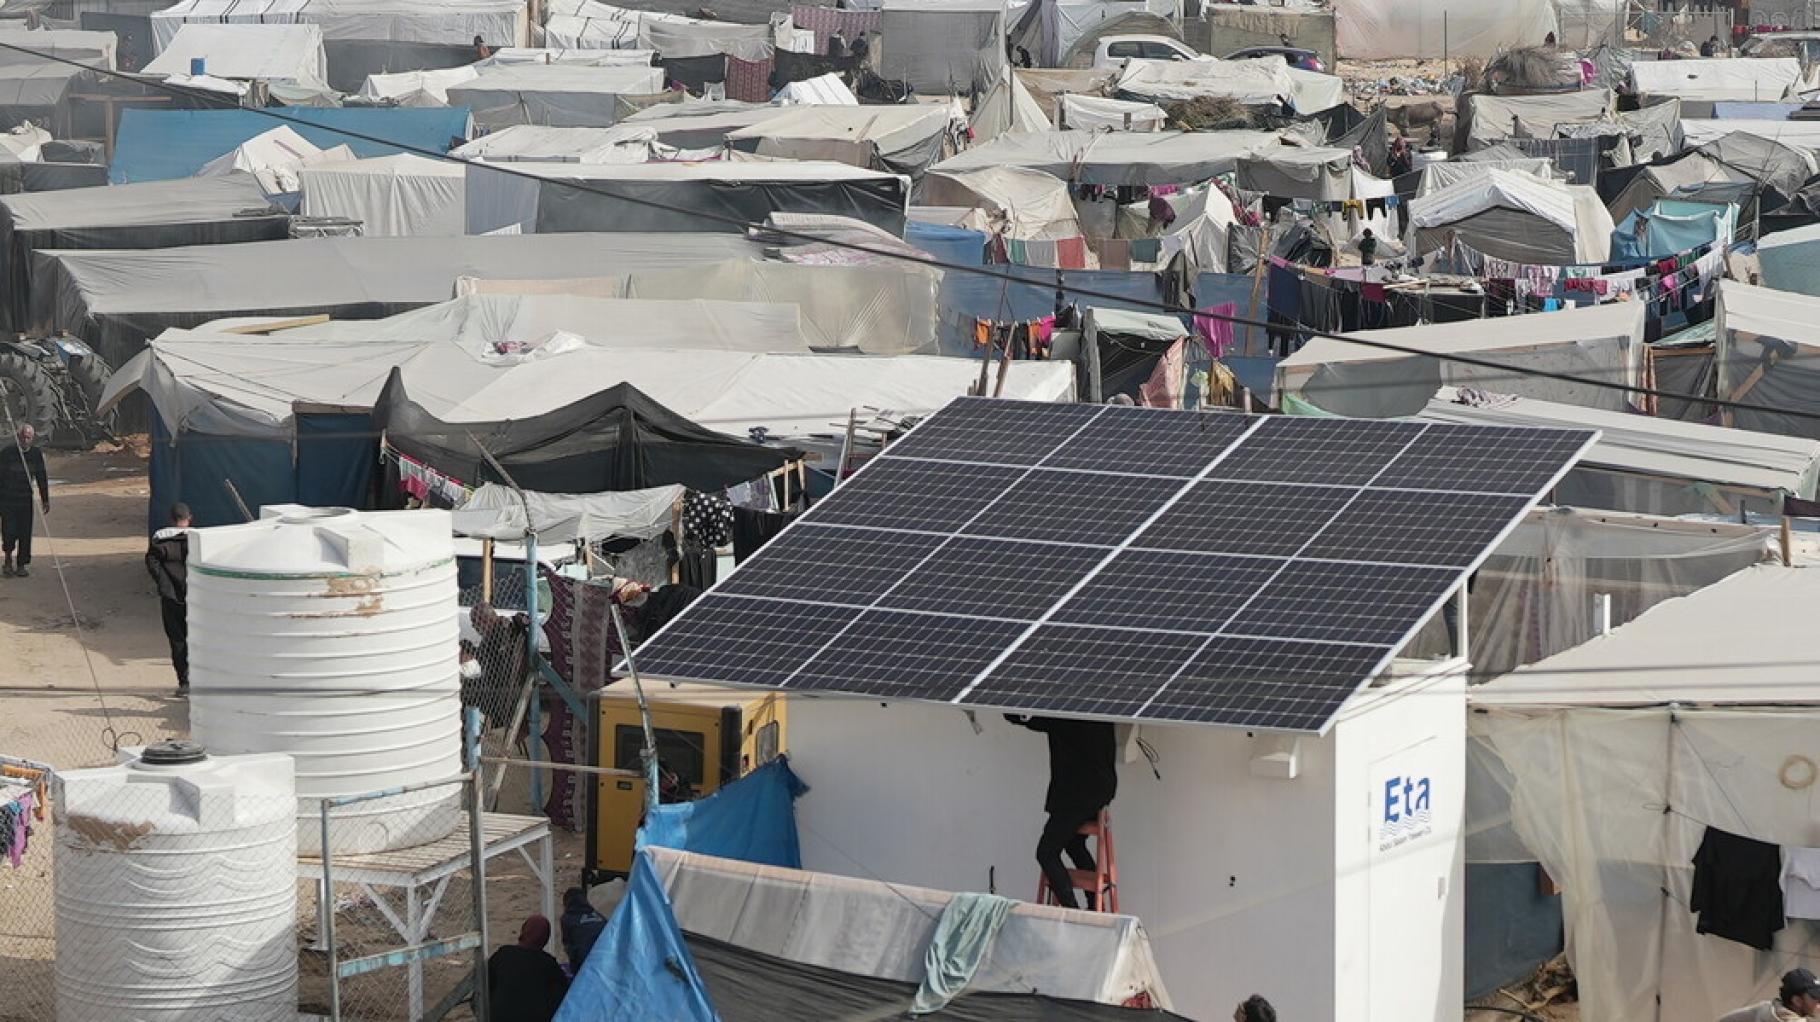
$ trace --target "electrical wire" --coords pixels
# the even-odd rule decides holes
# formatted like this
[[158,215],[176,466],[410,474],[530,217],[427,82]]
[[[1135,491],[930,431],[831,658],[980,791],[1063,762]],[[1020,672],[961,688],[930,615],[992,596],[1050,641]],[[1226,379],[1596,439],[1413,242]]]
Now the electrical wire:
[[[289,125],[312,129],[422,157],[502,174],[545,185],[562,187],[607,199],[734,227],[749,236],[758,233],[808,244],[818,244],[884,259],[909,263],[949,272],[970,273],[1011,284],[1047,288],[1047,284],[985,266],[967,266],[899,249],[882,248],[749,221],[727,214],[692,209],[644,197],[622,194],[578,181],[553,178],[502,165],[464,159],[442,152],[284,114],[273,108],[251,108],[116,70],[92,67],[72,59],[13,43],[0,42],[0,51],[12,51],[98,75],[124,80],[171,95],[217,103],[218,107],[244,110]],[[1307,331],[1310,335],[1399,354],[1418,356],[1540,379],[1547,379],[1659,399],[1696,402],[1715,408],[1765,412],[1820,422],[1820,411],[1780,408],[1716,397],[1705,397],[1531,367],[1516,367],[1456,352],[1439,352],[1383,340],[1321,331]],[[1174,303],[1153,301],[1065,285],[1063,270],[1057,269],[1057,289],[1079,297],[1104,300],[1180,316],[1199,316],[1255,329],[1272,330],[1272,324],[1252,318],[1208,312]]]

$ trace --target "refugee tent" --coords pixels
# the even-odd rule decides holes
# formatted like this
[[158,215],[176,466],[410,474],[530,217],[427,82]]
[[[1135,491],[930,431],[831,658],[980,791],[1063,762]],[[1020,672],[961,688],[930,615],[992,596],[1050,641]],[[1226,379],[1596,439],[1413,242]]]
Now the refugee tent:
[[734,101],[662,103],[640,111],[624,119],[625,126],[637,125],[654,129],[660,142],[685,149],[719,148],[724,145],[727,133],[775,117],[780,107]]
[[1280,144],[1277,132],[1236,130],[1216,132],[1155,132],[1151,133],[1068,131],[1031,134],[1007,134],[982,146],[975,146],[933,167],[934,171],[959,171],[998,166],[1021,167],[1045,172],[1071,184],[1115,186],[1199,183],[1236,170],[1239,158],[1261,148]]
[[283,121],[251,109],[171,110],[123,109],[110,167],[110,182],[117,184],[189,177],[220,156],[279,125],[287,126],[314,145],[326,149],[345,144],[359,157],[397,154],[401,146],[442,153],[469,134],[469,112],[464,108],[434,109],[370,108],[289,108],[282,112]]
[[924,180],[923,200],[935,206],[948,206],[969,210],[959,219],[959,225],[1013,240],[1048,240],[1083,237],[1083,231],[1067,184],[1049,173],[1012,166],[933,172]]
[[[969,124],[972,142],[976,144],[987,141],[1009,132],[1041,132],[1051,130],[1053,126],[1029,91],[1008,67],[987,93],[976,101]],[[1090,123],[1081,127],[1093,127]]]
[[0,44],[13,48],[0,50],[0,65],[21,65],[44,66],[70,62],[86,67],[112,70],[117,67],[118,36],[112,31],[88,31],[73,29],[32,29],[9,27],[0,29]]
[[776,116],[726,133],[726,142],[731,149],[769,157],[806,161],[823,160],[918,177],[944,155],[944,144],[949,138],[950,114],[944,106],[920,105],[882,106],[795,106],[780,108]]
[[1461,354],[1509,368],[1490,368],[1316,336],[1277,366],[1278,403],[1293,398],[1334,414],[1376,418],[1418,414],[1443,385],[1528,397],[1591,408],[1624,411],[1633,399],[1629,393],[1592,384],[1531,376],[1514,370],[1532,367],[1587,380],[1638,387],[1643,379],[1644,334],[1647,311],[1641,302],[1595,305],[1553,313],[1478,320],[1466,331],[1457,324],[1438,324],[1356,332],[1353,337],[1436,354]]
[[4,316],[8,330],[28,330],[31,296],[39,289],[32,254],[42,250],[115,249],[147,249],[274,240],[288,237],[289,216],[270,206],[257,182],[248,174],[33,194],[0,195],[0,279],[5,282]]
[[387,238],[334,237],[132,251],[40,251],[33,254],[32,331],[66,330],[84,339],[112,365],[120,365],[168,327],[191,327],[229,316],[330,314],[342,318],[372,318],[448,299],[458,277],[535,278],[572,273],[578,267],[609,273],[759,257],[763,249],[737,236],[689,234],[644,235],[622,233],[535,236]]
[[609,66],[619,64],[637,64],[648,65],[657,63],[658,54],[652,50],[618,49],[605,50],[588,48],[579,49],[532,47],[498,47],[489,56],[466,66],[476,71],[489,67],[512,64],[572,64],[586,66]]
[[1709,870],[1727,870],[1728,857],[1701,848],[1734,835],[1771,845],[1772,874],[1761,880],[1774,892],[1780,870],[1776,849],[1810,848],[1820,824],[1811,789],[1812,736],[1820,721],[1813,699],[1813,627],[1803,609],[1820,597],[1820,572],[1768,565],[1748,569],[1683,598],[1666,601],[1612,632],[1470,691],[1470,734],[1500,768],[1483,776],[1501,779],[1515,837],[1562,890],[1568,959],[1578,979],[1581,1009],[1589,1019],[1650,1018],[1668,1003],[1677,1018],[1716,1018],[1743,1005],[1775,999],[1780,975],[1807,952],[1810,928],[1795,920],[1764,924],[1763,951],[1717,934],[1698,933],[1695,888],[1715,881]]
[[1657,200],[1646,209],[1632,212],[1614,227],[1612,250],[1613,256],[1667,258],[1701,246],[1730,245],[1734,239],[1738,211],[1736,205],[1663,198]]
[[750,25],[679,17],[657,18],[641,15],[638,24],[637,47],[656,51],[667,61],[720,54],[754,62],[761,62],[773,57],[779,32],[788,33],[787,21],[777,27],[766,24]]
[[1318,200],[1344,200],[1353,198],[1352,177],[1352,153],[1350,149],[1281,146],[1273,148],[1261,148],[1239,158],[1237,166],[1237,182],[1240,189],[1279,198]]
[[1631,65],[1631,79],[1636,93],[1676,96],[1684,100],[1715,101],[1752,101],[1781,99],[1791,90],[1802,86],[1813,87],[1813,81],[1804,82],[1800,60],[1792,58],[1709,58],[1697,60],[1637,61]]
[[472,79],[446,87],[450,103],[471,108],[476,128],[484,132],[520,124],[566,127],[606,127],[614,124],[631,109],[619,99],[623,96],[643,96],[664,92],[664,72],[655,66],[617,65],[601,68],[563,64],[544,65],[516,64],[488,68]]
[[1176,342],[1189,334],[1179,317],[1111,308],[1088,308],[1083,315],[1079,383],[1083,399],[1096,404],[1114,395],[1123,395],[1137,401],[1141,398],[1140,388],[1152,376],[1158,362]]
[[1544,179],[1553,179],[1558,177],[1552,160],[1544,157],[1523,157],[1514,159],[1443,161],[1426,164],[1419,172],[1420,178],[1416,191],[1416,197],[1426,196],[1463,182],[1485,177],[1493,169],[1514,173],[1521,173]]
[[1072,129],[1092,130],[1103,128],[1113,130],[1151,132],[1163,130],[1168,117],[1163,109],[1155,104],[1072,94],[1063,94],[1057,97],[1058,126],[1065,130]]
[[[1131,15],[1147,15],[1171,26],[1170,35],[1180,38],[1172,27],[1181,23],[1183,10],[1180,0],[1038,0],[1024,8],[1013,33],[1015,45],[1024,46],[1043,67],[1060,67],[1080,42],[1111,22],[1117,22]],[[1120,27],[1120,31],[1144,33],[1145,29]]]
[[318,148],[286,125],[280,125],[245,142],[205,165],[197,173],[197,177],[243,174],[252,176],[268,198],[281,202],[288,208],[295,208],[295,197],[300,188],[300,173],[303,167],[320,162],[354,159],[352,151],[344,144],[328,149]]
[[[547,6],[542,24],[535,28],[538,45],[575,50],[597,50],[632,49],[638,46],[638,28],[641,12],[588,0],[556,0]],[[678,16],[651,12],[648,16],[658,19],[670,19]]]
[[1345,85],[1339,77],[1290,67],[1280,55],[1244,60],[1224,60],[1209,58],[1181,61],[1137,59],[1128,60],[1117,78],[1116,89],[1119,97],[1157,102],[1177,102],[1209,97],[1230,99],[1243,105],[1263,107],[1275,113],[1286,103],[1298,114],[1314,114],[1345,103]]
[[448,87],[470,81],[480,73],[473,65],[446,69],[375,74],[369,75],[359,90],[359,97],[373,103],[395,103],[399,106],[449,106]]
[[881,52],[877,59],[880,77],[904,83],[916,92],[944,95],[986,92],[1006,69],[1006,8],[1004,0],[884,0],[880,16]]
[[1428,421],[1520,427],[1600,429],[1600,438],[1553,490],[1557,504],[1668,516],[1707,514],[1736,519],[1742,510],[1768,515],[1779,515],[1785,495],[1812,501],[1820,475],[1820,443],[1812,440],[1563,404],[1531,398],[1499,395],[1475,404],[1465,403],[1459,390],[1445,386],[1417,416]]
[[300,172],[303,216],[336,217],[359,221],[364,237],[465,234],[465,168],[457,164],[406,154],[359,160],[321,162],[306,166]]
[[193,75],[196,60],[203,63],[202,72],[213,77],[241,81],[257,80],[319,90],[327,90],[327,65],[321,27],[311,24],[184,24],[160,53],[141,70],[145,75]]
[[1058,121],[1058,97],[1071,94],[1090,97],[1101,97],[1118,76],[1118,71],[1113,69],[1016,68],[1012,71],[1019,83],[1025,87],[1046,118],[1052,122]]
[[1790,148],[1800,150],[1812,157],[1813,151],[1820,148],[1820,121],[1808,120],[1702,119],[1689,117],[1682,120],[1681,124],[1689,145],[1701,145],[1723,136],[1741,132],[1779,143]]
[[1537,45],[1558,27],[1555,4],[1547,0],[1463,0],[1440,5],[1391,0],[1336,0],[1334,11],[1337,50],[1341,58],[1354,60],[1462,58],[1467,57],[1490,58],[1510,48]]
[[807,161],[740,162],[621,164],[516,164],[511,175],[476,164],[469,167],[467,227],[471,235],[515,228],[525,233],[588,231],[727,232],[762,223],[775,211],[849,216],[901,236],[910,190],[908,178],[834,163]]
[[660,153],[655,128],[640,124],[626,123],[605,128],[583,127],[549,127],[537,125],[515,125],[481,136],[454,149],[451,154],[462,159],[507,162],[643,163]]
[[859,105],[859,100],[844,82],[838,73],[830,72],[813,77],[787,83],[774,95],[772,103],[782,106],[805,104],[812,105]]
[[1499,95],[1476,93],[1461,97],[1458,136],[1463,143],[1459,148],[1467,150],[1481,149],[1509,138],[1554,139],[1557,126],[1611,121],[1616,116],[1615,95],[1610,89],[1593,89],[1574,92],[1527,95]]
[[1528,264],[1560,265],[1604,262],[1609,256],[1612,228],[1611,216],[1593,188],[1546,181],[1526,174],[1492,169],[1481,177],[1465,180],[1411,202],[1409,216],[1410,252],[1422,255],[1447,246],[1453,238],[1486,255]]
[[[1718,284],[1715,317],[1715,374],[1717,396],[1753,407],[1720,409],[1724,423],[1745,429],[1793,437],[1820,438],[1820,420],[1811,417],[1820,411],[1820,298],[1726,279]],[[1776,248],[1777,259],[1765,258],[1764,278],[1773,285],[1789,277]],[[1761,244],[1793,234],[1805,234],[1820,240],[1820,226],[1768,236]],[[1811,279],[1817,268],[1803,268],[1801,279]]]

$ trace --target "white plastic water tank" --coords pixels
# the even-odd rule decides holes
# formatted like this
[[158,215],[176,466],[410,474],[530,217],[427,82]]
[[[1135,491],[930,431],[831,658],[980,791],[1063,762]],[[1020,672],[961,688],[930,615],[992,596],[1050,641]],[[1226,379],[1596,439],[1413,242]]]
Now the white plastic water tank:
[[54,894],[58,947],[55,970],[58,1022],[186,1022],[222,1019],[295,1022],[298,999],[295,794],[291,759],[281,755],[211,757],[191,742],[168,742],[142,749],[138,757],[113,767],[63,772],[54,779]]
[[[296,758],[299,848],[305,855],[320,852],[319,799],[372,792],[455,776],[461,769],[457,583],[450,514],[437,510],[375,512],[289,507],[253,523],[195,530],[189,546],[188,591],[192,737],[221,753],[286,752]],[[336,853],[362,853],[409,847],[444,837],[459,824],[460,787],[446,786],[333,808],[330,842]]]

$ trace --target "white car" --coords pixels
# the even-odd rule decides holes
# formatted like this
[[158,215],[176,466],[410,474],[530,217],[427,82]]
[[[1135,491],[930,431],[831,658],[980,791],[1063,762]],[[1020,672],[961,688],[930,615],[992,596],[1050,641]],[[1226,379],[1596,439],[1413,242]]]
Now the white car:
[[1119,69],[1133,58],[1175,61],[1198,60],[1202,55],[1182,42],[1161,35],[1111,35],[1098,40],[1092,62],[1094,68]]

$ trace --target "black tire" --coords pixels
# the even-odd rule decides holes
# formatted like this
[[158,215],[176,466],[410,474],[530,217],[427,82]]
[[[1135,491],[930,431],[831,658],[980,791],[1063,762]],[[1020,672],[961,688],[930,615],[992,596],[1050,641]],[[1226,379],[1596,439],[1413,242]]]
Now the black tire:
[[56,415],[57,404],[54,381],[36,361],[15,350],[0,347],[0,400],[4,400],[8,417],[0,423],[9,434],[19,426],[29,423],[35,427],[41,440],[47,441],[51,437]]
[[79,390],[86,406],[85,411],[92,417],[94,422],[110,433],[114,432],[115,414],[112,410],[106,415],[96,415],[94,411],[98,406],[110,379],[112,370],[100,356],[91,354],[72,357],[67,364],[68,372]]

